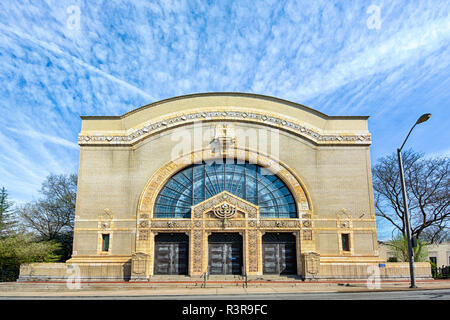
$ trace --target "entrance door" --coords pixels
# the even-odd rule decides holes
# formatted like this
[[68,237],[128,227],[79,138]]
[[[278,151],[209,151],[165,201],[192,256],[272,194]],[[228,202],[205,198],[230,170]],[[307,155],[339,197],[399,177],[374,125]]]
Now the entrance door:
[[209,273],[213,275],[218,274],[224,275],[231,274],[242,274],[242,237],[236,233],[214,233],[208,237],[208,242],[209,266],[208,264]]
[[293,234],[283,233],[267,233],[262,236],[263,246],[262,245],[263,253],[263,274],[297,274],[296,243],[296,239]]
[[166,233],[155,235],[155,248],[154,255],[155,253],[154,274],[175,275],[187,274],[188,270],[188,235],[178,233],[170,234]]

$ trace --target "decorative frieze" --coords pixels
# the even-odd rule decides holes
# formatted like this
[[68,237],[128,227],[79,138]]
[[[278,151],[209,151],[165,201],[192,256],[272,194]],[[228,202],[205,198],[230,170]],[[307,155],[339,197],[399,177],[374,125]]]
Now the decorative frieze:
[[183,228],[181,229],[190,228],[191,226],[191,221],[181,220],[182,221],[168,220],[161,220],[157,219],[159,220],[152,220],[151,223],[151,227],[154,228]]
[[194,225],[196,228],[201,228],[203,224],[202,221],[196,221],[195,220]]
[[290,228],[290,229],[294,228],[298,228],[298,225],[297,220],[271,220],[261,219],[260,222],[260,227],[263,228]]
[[205,227],[208,228],[245,228],[245,224],[246,224],[245,220],[230,220],[224,219],[226,220],[211,220],[205,221]]
[[254,111],[250,112],[246,111],[210,111],[208,112],[194,112],[189,114],[173,115],[155,122],[145,124],[141,129],[135,129],[124,135],[79,135],[78,140],[79,145],[101,144],[114,145],[124,145],[133,144],[150,135],[174,126],[194,121],[203,120],[216,120],[221,121],[225,120],[234,121],[241,121],[261,123],[267,125],[272,125],[305,137],[313,141],[318,144],[361,144],[368,145],[372,142],[370,134],[322,134],[315,130],[292,120],[278,115],[268,115]]

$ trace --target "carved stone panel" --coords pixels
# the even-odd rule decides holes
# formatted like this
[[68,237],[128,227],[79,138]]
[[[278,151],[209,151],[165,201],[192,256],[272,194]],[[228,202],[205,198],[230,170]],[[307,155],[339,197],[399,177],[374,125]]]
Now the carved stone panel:
[[100,223],[101,229],[103,229],[105,230],[111,228],[111,222],[109,221],[103,221]]
[[258,271],[258,234],[257,230],[249,230],[248,233],[248,259],[249,263],[248,268],[248,272],[253,273],[259,272]]
[[303,227],[307,228],[311,227],[311,220],[304,220],[303,223]]
[[349,213],[347,209],[343,208],[337,215],[337,221],[336,221],[338,229],[339,228],[351,228],[352,226],[352,217]]
[[215,136],[213,140],[210,145],[212,153],[220,153],[225,154],[231,149],[232,149],[236,142],[236,139],[234,131],[234,126],[231,124],[217,124],[215,127]]
[[149,225],[149,221],[147,220],[141,220],[139,223],[139,227],[142,228],[147,228]]
[[303,230],[302,233],[303,234],[302,239],[306,241],[308,241],[312,240],[312,230]]
[[304,253],[303,258],[304,263],[305,277],[314,277],[319,274],[320,262],[320,254],[319,254],[315,252],[306,252],[308,253]]
[[139,229],[138,236],[138,240],[142,241],[146,241],[148,240],[149,230],[147,229],[141,229],[140,231]]
[[147,254],[140,252],[138,252],[132,255],[132,266],[131,270],[132,272],[132,276],[142,276],[146,275],[146,274],[148,267],[149,256]]
[[109,208],[105,208],[101,217],[101,218],[105,220],[109,220],[113,219],[113,215],[111,210]]
[[112,223],[113,215],[110,209],[109,208],[105,208],[102,213],[99,214],[99,221],[98,225],[99,229],[103,230],[107,230],[112,228],[113,226],[113,221]]
[[202,267],[203,245],[203,230],[194,230],[192,233],[193,240],[192,243],[193,249],[192,247],[193,257],[193,264],[192,271],[195,273],[202,273],[203,271]]

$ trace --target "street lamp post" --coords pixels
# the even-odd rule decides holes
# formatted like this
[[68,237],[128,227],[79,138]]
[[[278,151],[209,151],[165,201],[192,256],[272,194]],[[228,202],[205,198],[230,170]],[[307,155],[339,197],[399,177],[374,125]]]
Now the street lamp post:
[[406,185],[404,175],[403,163],[402,158],[401,151],[407,140],[412,131],[416,125],[426,121],[430,118],[431,114],[427,113],[428,114],[424,114],[418,119],[409,132],[401,147],[397,149],[398,160],[400,172],[401,185],[402,189],[403,203],[405,215],[404,219],[405,219],[406,234],[408,246],[408,252],[410,271],[410,275],[411,283],[410,288],[417,288],[415,280],[414,261],[414,257],[412,240],[411,235],[411,229],[409,213],[407,201]]

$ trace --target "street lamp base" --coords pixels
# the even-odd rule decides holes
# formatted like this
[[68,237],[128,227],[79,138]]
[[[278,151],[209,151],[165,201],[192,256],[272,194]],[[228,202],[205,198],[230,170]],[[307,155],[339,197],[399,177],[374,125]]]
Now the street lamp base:
[[415,285],[412,285],[408,288],[419,288]]

